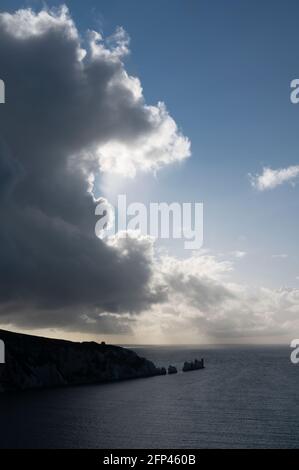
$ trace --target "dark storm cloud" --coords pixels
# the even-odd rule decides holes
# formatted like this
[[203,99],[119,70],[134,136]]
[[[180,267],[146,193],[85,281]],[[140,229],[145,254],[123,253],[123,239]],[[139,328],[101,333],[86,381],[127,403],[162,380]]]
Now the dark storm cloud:
[[[88,177],[99,172],[101,148],[106,143],[127,146],[164,136],[165,143],[161,163],[157,158],[155,146],[142,158],[129,162],[134,170],[158,166],[187,156],[188,143],[177,131],[171,118],[157,108],[145,106],[138,83],[126,74],[121,57],[127,50],[127,38],[122,30],[117,31],[115,49],[109,49],[100,43],[94,34],[87,43],[85,58],[75,26],[65,10],[36,14],[29,10],[22,10],[13,15],[0,14],[0,54],[1,76],[6,84],[6,104],[0,106],[0,201],[1,221],[0,244],[0,304],[1,320],[33,327],[64,326],[96,331],[105,317],[99,318],[100,312],[138,312],[163,299],[163,294],[152,286],[152,257],[137,240],[129,244],[124,254],[118,246],[108,246],[94,236],[95,217],[94,212],[95,202],[88,188]],[[119,328],[118,322],[105,319],[105,324]],[[184,141],[187,147],[178,153],[178,148]],[[177,138],[177,145],[172,155],[173,143]]]

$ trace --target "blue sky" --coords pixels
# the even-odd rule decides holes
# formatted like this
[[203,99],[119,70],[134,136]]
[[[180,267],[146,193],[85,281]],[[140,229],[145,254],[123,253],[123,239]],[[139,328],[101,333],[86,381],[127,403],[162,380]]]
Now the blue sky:
[[[204,248],[227,259],[236,251],[246,251],[246,256],[237,260],[233,277],[235,281],[253,286],[299,288],[298,248],[299,228],[298,185],[292,185],[288,182],[271,190],[259,191],[252,187],[248,174],[261,174],[264,167],[279,169],[299,164],[298,148],[299,138],[299,105],[293,105],[290,100],[290,81],[299,76],[299,56],[298,52],[299,34],[298,23],[299,5],[297,1],[219,0],[153,0],[149,2],[133,0],[72,1],[65,1],[79,30],[96,29],[108,37],[118,25],[123,27],[131,37],[130,54],[125,60],[126,70],[141,81],[146,102],[154,105],[159,101],[165,102],[170,114],[191,142],[193,155],[181,164],[167,166],[156,175],[148,174],[132,180],[124,180],[120,188],[128,194],[129,199],[148,202],[153,201],[203,202],[205,215],[204,226]],[[1,0],[1,11],[11,11],[23,7],[40,8],[45,2],[31,1]],[[50,7],[61,5],[61,1],[49,1],[45,3]],[[180,250],[170,246],[178,255],[185,256]]]
[[[277,286],[299,284],[295,277],[299,275],[297,242],[299,234],[298,211],[298,189],[287,185],[262,194],[255,192],[250,186],[247,174],[261,172],[263,165],[278,168],[298,163],[299,108],[290,103],[290,81],[299,75],[299,61],[297,47],[299,36],[297,17],[299,6],[297,2],[242,0],[186,1],[170,0],[142,2],[136,0],[82,1],[65,1],[69,7],[78,27],[84,30],[92,27],[109,36],[118,25],[122,25],[131,37],[131,54],[126,62],[128,71],[140,78],[147,102],[153,104],[161,99],[192,142],[192,158],[179,167],[164,169],[156,179],[151,176],[125,189],[135,198],[136,187],[148,188],[149,201],[155,196],[158,200],[203,201],[205,205],[205,248],[223,252],[242,250],[248,252],[247,259],[239,263],[238,276],[247,282]],[[12,10],[24,6],[40,6],[42,2],[1,1],[2,9]],[[271,258],[272,254],[288,254],[288,259]],[[60,5],[58,1],[47,1],[48,6]]]

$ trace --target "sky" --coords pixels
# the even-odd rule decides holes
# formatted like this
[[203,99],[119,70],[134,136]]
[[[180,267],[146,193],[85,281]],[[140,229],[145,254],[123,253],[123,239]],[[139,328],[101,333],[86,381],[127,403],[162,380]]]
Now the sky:
[[[299,105],[291,104],[289,83],[299,75],[297,14],[299,9],[297,1],[216,0],[110,1],[64,1],[68,11],[52,10],[62,5],[60,1],[0,1],[0,77],[6,81],[7,101],[0,109],[0,179],[2,183],[2,219],[7,221],[2,234],[0,312],[0,324],[5,328],[76,339],[101,337],[118,343],[289,342],[299,327],[298,202],[299,159],[298,148]],[[115,239],[110,245],[93,238],[94,213],[92,202],[86,196],[86,184],[94,175],[94,193],[114,203],[118,194],[125,193],[131,202],[204,202],[204,242],[202,250],[190,254],[180,243],[152,241],[146,238]],[[76,54],[80,48],[88,51],[80,60]]]

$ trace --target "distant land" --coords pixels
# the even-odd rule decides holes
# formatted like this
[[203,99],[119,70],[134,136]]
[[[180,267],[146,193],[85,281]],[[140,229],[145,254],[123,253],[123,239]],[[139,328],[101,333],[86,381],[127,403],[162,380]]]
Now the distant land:
[[133,351],[117,346],[108,345],[104,343],[86,342],[81,343],[33,336],[0,330],[0,339],[5,343],[5,364],[0,364],[0,392],[31,389],[37,389],[84,384],[94,384],[162,375],[166,373],[165,369],[156,367],[154,363],[144,358],[140,357]]

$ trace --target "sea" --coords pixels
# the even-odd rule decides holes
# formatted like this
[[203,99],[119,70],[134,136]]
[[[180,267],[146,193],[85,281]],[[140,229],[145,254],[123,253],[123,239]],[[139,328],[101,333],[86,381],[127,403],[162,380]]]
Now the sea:
[[[207,346],[201,347],[131,346],[138,354],[154,361],[156,365],[167,367],[170,363],[178,368],[178,374],[99,385],[73,387],[5,394],[0,394],[0,448],[40,448],[155,449],[252,448],[299,448],[299,365],[294,365],[290,360],[291,348],[279,346]],[[184,361],[205,358],[205,369],[185,373],[181,371]]]

